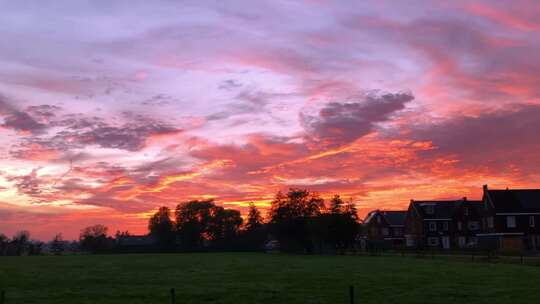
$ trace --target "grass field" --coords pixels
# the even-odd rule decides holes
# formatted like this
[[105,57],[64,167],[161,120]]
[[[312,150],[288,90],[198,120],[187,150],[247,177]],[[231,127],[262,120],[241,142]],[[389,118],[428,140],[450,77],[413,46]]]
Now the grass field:
[[315,256],[271,254],[218,253],[214,254],[182,254],[75,256],[0,257],[0,289],[6,290],[6,304],[17,303],[131,303],[170,303],[169,289],[176,288],[177,303],[348,303],[348,286],[353,283],[356,293],[356,303],[535,303],[540,300],[540,267],[513,265],[459,262],[403,257]]

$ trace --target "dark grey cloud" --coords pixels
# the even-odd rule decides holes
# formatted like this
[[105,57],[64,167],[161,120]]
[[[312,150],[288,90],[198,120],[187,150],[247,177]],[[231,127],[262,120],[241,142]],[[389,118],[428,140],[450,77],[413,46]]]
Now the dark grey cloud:
[[[22,111],[18,109],[5,99],[7,98],[0,95],[0,116],[3,120],[1,126],[5,128],[10,129],[17,131],[29,132],[35,134],[43,132],[47,127],[44,123],[42,123],[36,118],[31,115],[34,111],[39,109],[39,107],[34,108],[30,108],[25,111]],[[35,113],[39,115],[39,113]]]
[[10,151],[11,156],[17,158],[24,158],[27,151],[35,148],[56,150],[69,154],[71,149],[81,149],[85,147],[95,145],[104,148],[112,148],[129,151],[138,151],[142,149],[150,136],[157,135],[161,135],[182,132],[182,130],[160,121],[137,114],[127,112],[122,114],[127,122],[119,124],[112,124],[99,117],[86,116],[81,114],[72,114],[66,115],[58,119],[51,121],[49,125],[61,129],[53,134],[42,135],[38,134],[22,139],[22,142],[14,145]]
[[41,186],[44,182],[36,175],[41,168],[37,168],[32,170],[30,174],[19,176],[8,176],[6,180],[13,182],[17,190],[21,194],[25,194],[33,197],[38,196],[42,193]]
[[236,89],[242,87],[242,83],[234,79],[229,79],[222,81],[220,85],[219,84],[218,89],[228,91]]
[[487,111],[475,116],[465,116],[455,117],[433,124],[428,124],[415,127],[411,133],[415,140],[432,141],[436,149],[424,153],[442,155],[453,155],[464,165],[488,165],[495,169],[502,166],[517,165],[526,170],[537,170],[540,162],[540,156],[537,152],[540,148],[540,105],[528,104],[513,104],[502,109]]
[[301,122],[307,132],[306,139],[313,142],[327,146],[332,146],[345,144],[353,141],[369,133],[374,130],[376,124],[388,120],[392,114],[404,109],[406,104],[414,99],[413,95],[409,93],[395,93],[397,94],[367,95],[362,101],[356,102],[347,102],[343,103],[333,102],[326,104],[319,112],[317,116],[306,115],[301,113],[300,116]]
[[267,106],[274,100],[293,95],[290,93],[274,93],[257,90],[246,89],[238,93],[234,98],[237,102],[226,105],[226,109],[206,116],[206,119],[210,121],[227,119],[234,116],[246,114],[252,114],[265,113],[271,115],[272,113],[267,110]]

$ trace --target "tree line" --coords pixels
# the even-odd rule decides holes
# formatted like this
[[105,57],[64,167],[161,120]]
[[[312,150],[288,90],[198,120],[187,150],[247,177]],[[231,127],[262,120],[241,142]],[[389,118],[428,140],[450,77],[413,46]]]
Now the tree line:
[[[356,209],[352,201],[345,201],[337,194],[327,202],[316,193],[303,189],[292,189],[285,193],[280,192],[276,194],[265,217],[255,205],[251,202],[246,219],[242,218],[240,211],[233,209],[226,209],[215,204],[214,200],[193,200],[178,204],[174,209],[164,206],[159,208],[148,220],[148,234],[144,239],[152,241],[141,246],[139,250],[158,252],[238,251],[252,251],[277,250],[286,252],[317,253],[344,251],[353,247],[360,228]],[[122,252],[123,240],[129,239],[131,233],[117,231],[114,236],[108,236],[108,227],[101,225],[94,225],[81,230],[79,241],[74,243],[64,241],[60,233],[46,245],[48,252],[59,254],[65,251],[81,251],[95,253],[107,253]],[[0,238],[0,251],[8,240]]]

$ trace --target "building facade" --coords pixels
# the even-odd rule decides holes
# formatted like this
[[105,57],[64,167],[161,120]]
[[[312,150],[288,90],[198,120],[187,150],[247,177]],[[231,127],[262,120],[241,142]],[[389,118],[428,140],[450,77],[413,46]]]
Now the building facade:
[[483,190],[482,211],[483,215],[482,224],[483,232],[478,235],[484,247],[489,248],[507,252],[536,251],[540,251],[540,189],[517,189],[493,190],[484,185]]
[[481,230],[481,217],[480,213],[481,205],[480,201],[469,201],[465,198],[460,200],[442,201],[419,201],[411,200],[407,213],[405,224],[405,235],[406,245],[408,248],[425,249],[446,249],[444,250],[475,247],[477,242],[476,235]]
[[404,234],[406,211],[386,211],[376,210],[369,213],[363,223],[363,227],[364,237],[371,243],[379,242],[381,247],[390,248],[399,248],[404,246]]

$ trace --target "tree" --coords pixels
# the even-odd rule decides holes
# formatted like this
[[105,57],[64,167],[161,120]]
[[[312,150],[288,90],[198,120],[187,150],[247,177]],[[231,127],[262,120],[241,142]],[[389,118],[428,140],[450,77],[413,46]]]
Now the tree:
[[58,255],[63,254],[61,253],[65,251],[65,243],[63,239],[63,237],[61,233],[57,233],[51,242],[50,247],[51,245],[51,252],[55,254],[56,255]]
[[281,249],[288,251],[298,251],[311,252],[313,248],[312,238],[310,234],[309,221],[314,218],[320,215],[324,207],[324,200],[317,195],[306,190],[293,188],[285,195],[279,191],[272,203],[269,215],[271,228],[274,235],[279,241]]
[[90,252],[96,253],[100,253],[105,252],[109,250],[113,247],[114,242],[112,238],[107,237],[108,228],[103,225],[94,225],[82,229],[79,237],[81,249],[86,250]]
[[262,249],[267,239],[266,228],[264,223],[263,218],[260,212],[253,203],[250,203],[249,210],[246,223],[241,235],[241,239],[243,244],[243,249],[252,250],[258,250]]
[[239,211],[230,209],[225,209],[220,206],[216,206],[212,200],[200,201],[196,200],[179,204],[175,210],[177,232],[181,244],[182,250],[188,251],[214,249],[231,249],[235,248],[237,242],[239,231],[243,221]]
[[344,203],[340,196],[338,195],[334,195],[334,196],[330,201],[330,213],[333,214],[341,214],[343,210]]
[[210,239],[209,230],[209,226],[212,219],[213,213],[216,206],[212,200],[194,200],[178,204],[175,211],[176,223],[176,230],[181,244],[182,250],[188,251],[201,250],[205,247],[205,243]]
[[6,255],[7,253],[7,249],[9,242],[9,238],[5,235],[1,233],[0,234],[0,256]]
[[215,249],[225,249],[230,250],[236,248],[239,231],[242,224],[243,220],[239,211],[231,209],[225,209],[219,206],[214,206],[212,209],[212,216],[207,228],[208,234],[208,239],[212,248]]
[[250,203],[249,206],[249,210],[247,220],[245,227],[247,231],[254,230],[256,230],[263,226],[263,219],[260,212],[257,208],[254,203]]
[[173,250],[175,245],[174,224],[171,218],[170,213],[170,209],[164,206],[159,209],[149,220],[148,228],[151,235],[157,239],[160,249],[168,251]]
[[11,243],[15,246],[16,254],[16,255],[20,255],[27,254],[29,250],[29,246],[30,234],[28,231],[24,230],[16,233],[13,237]]
[[331,199],[330,206],[330,211],[328,219],[328,234],[326,242],[330,244],[335,250],[342,251],[352,246],[358,233],[359,228],[357,212],[353,202],[352,201],[345,203],[337,194]]

